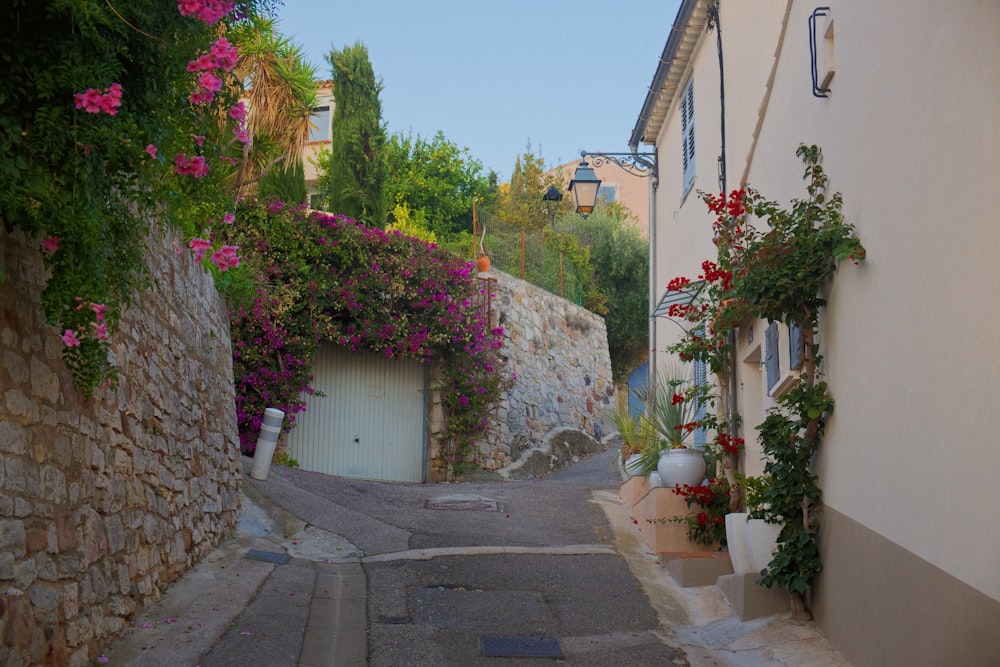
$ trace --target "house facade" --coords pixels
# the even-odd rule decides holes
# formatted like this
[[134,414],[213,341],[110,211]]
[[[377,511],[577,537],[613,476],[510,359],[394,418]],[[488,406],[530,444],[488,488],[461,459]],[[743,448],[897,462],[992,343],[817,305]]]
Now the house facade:
[[304,149],[302,157],[308,200],[312,206],[314,197],[318,197],[317,183],[319,175],[316,162],[323,151],[329,151],[331,147],[332,121],[335,104],[333,93],[333,83],[331,79],[317,81],[317,105],[313,110],[309,139]]
[[[1000,171],[1000,39],[1000,5],[992,2],[856,2],[833,0],[819,4],[791,0],[719,1],[717,21],[710,20],[710,1],[683,0],[631,138],[633,149],[658,151],[659,175],[651,229],[652,311],[661,301],[671,277],[699,275],[701,260],[715,257],[710,214],[697,194],[749,185],[779,203],[805,196],[802,164],[794,155],[799,144],[820,145],[831,191],[843,193],[845,214],[868,251],[867,262],[842,267],[827,287],[819,331],[825,376],[836,403],[814,466],[824,500],[819,540],[824,567],[807,599],[812,613],[841,653],[855,665],[998,664],[1000,645],[1000,534],[995,514],[994,471],[1000,469],[1000,448],[993,445],[992,422],[1000,381],[991,350],[1000,315],[989,303],[1000,282],[1000,230],[992,210],[992,181]],[[736,331],[736,401],[748,447],[741,463],[746,474],[761,474],[764,465],[754,429],[795,372],[788,326],[745,320]],[[652,366],[660,369],[672,362],[666,348],[679,337],[677,324],[655,316],[651,341]]]

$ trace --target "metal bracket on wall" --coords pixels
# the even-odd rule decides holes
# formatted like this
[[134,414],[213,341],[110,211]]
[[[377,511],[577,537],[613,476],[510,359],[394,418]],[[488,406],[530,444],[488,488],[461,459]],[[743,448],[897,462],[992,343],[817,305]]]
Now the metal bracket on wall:
[[830,7],[817,7],[808,18],[809,34],[809,41],[811,68],[812,88],[813,95],[820,98],[829,98],[828,94],[831,89],[820,87],[819,81],[818,62],[817,18],[829,15],[828,14]]

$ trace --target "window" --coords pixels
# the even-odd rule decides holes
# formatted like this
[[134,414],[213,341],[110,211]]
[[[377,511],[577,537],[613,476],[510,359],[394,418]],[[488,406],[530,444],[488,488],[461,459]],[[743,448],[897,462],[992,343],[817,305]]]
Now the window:
[[609,203],[617,201],[617,197],[618,185],[608,185],[602,184],[599,186],[597,198],[599,203]]
[[313,109],[311,119],[312,126],[310,127],[309,142],[330,141],[330,106],[324,106]]
[[682,165],[683,177],[682,196],[686,196],[693,184],[695,175],[694,118],[693,77],[688,82],[682,94],[680,106],[682,142]]
[[779,354],[778,346],[779,334],[778,326],[776,322],[772,322],[767,328],[765,332],[765,363],[768,393],[774,388],[780,379]]

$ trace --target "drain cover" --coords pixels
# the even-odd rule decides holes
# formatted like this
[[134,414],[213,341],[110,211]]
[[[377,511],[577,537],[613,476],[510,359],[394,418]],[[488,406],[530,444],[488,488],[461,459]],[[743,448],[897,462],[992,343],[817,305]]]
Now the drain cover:
[[277,552],[264,551],[256,549],[252,549],[247,553],[246,558],[253,560],[268,562],[282,565],[287,563],[289,559],[288,555],[283,553]]
[[472,494],[454,494],[452,495],[435,497],[427,500],[425,505],[427,509],[450,510],[481,511],[499,511],[498,501],[484,497]]
[[513,637],[481,636],[481,653],[487,657],[545,657],[560,658],[564,657],[557,639],[552,637]]

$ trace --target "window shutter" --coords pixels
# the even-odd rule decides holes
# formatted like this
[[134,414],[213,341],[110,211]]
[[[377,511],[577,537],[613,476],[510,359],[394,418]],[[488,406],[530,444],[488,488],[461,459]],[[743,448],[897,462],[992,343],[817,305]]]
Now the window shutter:
[[695,172],[694,163],[695,150],[694,145],[694,111],[693,78],[688,81],[681,98],[681,105],[680,109],[682,126],[682,145],[683,191],[685,195],[693,184]]
[[[707,383],[707,364],[701,360],[694,360],[693,365],[693,381],[696,386],[701,387]],[[704,448],[707,441],[707,433],[706,429],[700,427],[693,432],[693,443],[696,448]],[[703,403],[696,407],[694,420],[700,422],[704,417],[707,411],[706,405]]]
[[772,322],[765,331],[765,363],[768,391],[770,391],[777,383],[780,378],[778,343],[779,336],[778,327],[776,322]]
[[793,323],[789,323],[789,349],[790,369],[800,369],[804,355],[804,340],[801,327]]

